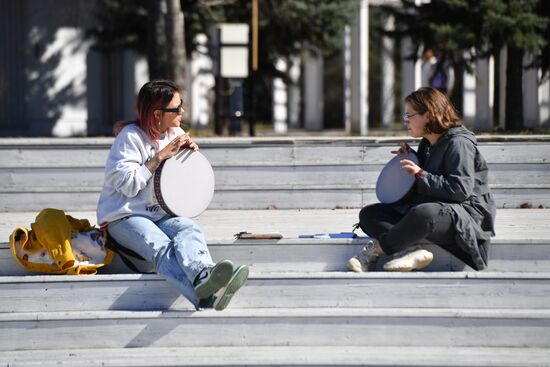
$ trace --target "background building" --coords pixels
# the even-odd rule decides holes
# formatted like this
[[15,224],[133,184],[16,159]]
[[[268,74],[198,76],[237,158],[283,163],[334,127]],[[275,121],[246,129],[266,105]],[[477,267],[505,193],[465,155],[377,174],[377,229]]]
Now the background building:
[[[149,77],[146,58],[130,48],[98,48],[86,32],[95,25],[98,1],[72,0],[1,0],[0,5],[0,136],[87,136],[110,135],[115,121],[134,118],[134,103],[137,90]],[[327,56],[315,51],[315,47],[290,63],[280,60],[275,66],[292,77],[288,80],[272,79],[272,89],[257,92],[270,97],[260,102],[264,122],[273,123],[275,133],[291,133],[295,130],[317,131],[335,129],[348,133],[364,135],[378,131],[391,131],[398,128],[402,98],[420,86],[422,62],[418,54],[416,60],[407,58],[411,54],[410,42],[405,38],[396,41],[384,35],[381,29],[392,31],[395,20],[377,10],[379,6],[399,3],[395,1],[361,1],[358,5],[358,10],[343,33],[341,48]],[[494,78],[495,57],[477,60],[473,73],[463,75],[463,116],[469,126],[478,130],[489,131],[504,127],[504,99],[506,53],[503,49],[498,60],[500,67],[499,83]],[[206,36],[202,35],[196,39],[202,49],[187,53],[186,84],[190,123],[197,129],[211,128],[213,117],[214,81]],[[523,78],[524,128],[540,131],[550,130],[550,82],[540,83],[540,69],[525,70]],[[501,110],[498,121],[492,121],[495,102]],[[493,101],[493,88],[500,88],[499,101]]]

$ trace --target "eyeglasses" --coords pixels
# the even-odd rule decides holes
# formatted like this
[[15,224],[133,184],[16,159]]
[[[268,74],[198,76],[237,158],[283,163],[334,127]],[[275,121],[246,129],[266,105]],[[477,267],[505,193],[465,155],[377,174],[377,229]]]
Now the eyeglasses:
[[184,110],[183,105],[183,101],[182,99],[179,106],[175,108],[166,108],[160,109],[161,111],[166,112],[170,112],[175,113],[182,114]]
[[416,113],[409,115],[405,113],[405,114],[402,115],[402,117],[404,121],[408,121],[411,118],[415,116],[420,114],[421,113]]

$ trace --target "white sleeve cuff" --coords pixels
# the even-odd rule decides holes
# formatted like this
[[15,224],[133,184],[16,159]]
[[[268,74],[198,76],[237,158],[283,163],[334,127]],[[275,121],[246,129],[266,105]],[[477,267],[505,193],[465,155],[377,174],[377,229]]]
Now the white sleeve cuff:
[[137,172],[137,175],[141,178],[142,178],[144,182],[146,182],[151,178],[153,174],[151,172],[144,163],[143,165],[141,165]]

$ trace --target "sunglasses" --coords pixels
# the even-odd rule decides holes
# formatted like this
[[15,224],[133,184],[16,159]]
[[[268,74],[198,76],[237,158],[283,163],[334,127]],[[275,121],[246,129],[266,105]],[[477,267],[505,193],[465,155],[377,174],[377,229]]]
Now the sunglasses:
[[164,108],[159,110],[165,112],[170,112],[175,113],[182,114],[184,110],[183,105],[183,100],[181,100],[180,104],[178,107],[174,108]]

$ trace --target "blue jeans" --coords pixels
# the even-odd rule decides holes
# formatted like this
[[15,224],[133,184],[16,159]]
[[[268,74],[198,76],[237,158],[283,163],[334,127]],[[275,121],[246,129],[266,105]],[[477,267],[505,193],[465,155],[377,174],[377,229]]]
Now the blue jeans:
[[203,235],[199,227],[190,219],[182,217],[174,217],[166,216],[155,222],[142,216],[130,216],[108,224],[109,234],[121,245],[136,252],[146,260],[153,263],[157,272],[169,281],[197,308],[199,301],[194,290],[193,282],[196,276],[205,268],[214,266]]

